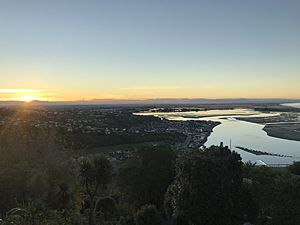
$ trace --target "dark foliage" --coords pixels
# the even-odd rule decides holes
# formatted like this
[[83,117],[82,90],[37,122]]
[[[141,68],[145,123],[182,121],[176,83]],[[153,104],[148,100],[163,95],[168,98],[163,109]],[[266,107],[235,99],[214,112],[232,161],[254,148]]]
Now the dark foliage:
[[176,176],[174,181],[168,190],[165,203],[167,211],[171,217],[177,217],[183,215],[186,220],[191,224],[204,225],[223,225],[234,224],[235,211],[234,210],[236,204],[238,204],[238,197],[237,193],[240,193],[242,182],[242,165],[240,156],[226,148],[212,147],[204,151],[197,151],[186,153],[178,158],[176,165]]
[[135,216],[135,221],[136,225],[162,225],[161,218],[158,211],[154,205],[144,205],[146,206],[142,206],[140,210],[138,210]]
[[293,174],[296,175],[300,175],[300,162],[294,162],[292,165],[288,166],[288,170]]
[[146,148],[141,150],[133,157],[124,162],[120,169],[118,179],[118,186],[125,199],[137,208],[146,204],[153,204],[161,208],[163,207],[164,196],[166,191],[174,176],[174,161],[176,156],[174,152],[165,146],[159,146],[154,148]]
[[300,224],[300,177],[296,176],[298,177],[294,177],[287,179],[279,179],[276,184],[273,197],[272,206],[272,211],[271,216],[272,220],[268,223],[271,225],[295,225]]

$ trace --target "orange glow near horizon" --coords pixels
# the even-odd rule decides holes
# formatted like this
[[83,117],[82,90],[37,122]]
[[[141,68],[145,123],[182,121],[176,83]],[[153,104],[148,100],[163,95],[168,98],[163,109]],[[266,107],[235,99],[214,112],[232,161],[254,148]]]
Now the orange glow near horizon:
[[[247,90],[245,87],[230,87],[217,84],[215,85],[199,85],[165,86],[167,85],[147,86],[125,87],[98,90],[92,89],[87,90],[83,88],[80,90],[75,91],[71,88],[67,89],[51,89],[50,92],[43,87],[42,89],[0,89],[0,101],[20,101],[24,102],[39,101],[80,101],[78,100],[89,101],[94,99],[101,100],[141,100],[167,98],[212,98],[210,99],[219,98],[290,98],[298,99],[300,98],[297,94],[293,94],[293,89],[296,89],[291,85],[290,87],[291,93],[285,88],[280,89],[280,88],[275,89],[267,86],[263,89],[262,87],[256,87],[256,89]],[[258,89],[263,90],[263,93],[259,92]]]
[[37,100],[38,101],[42,100],[46,100],[45,95],[46,94],[39,90],[29,89],[0,89],[0,101],[16,101],[29,102]]
[[30,102],[37,100],[41,100],[41,99],[35,96],[23,96],[18,99],[19,101]]

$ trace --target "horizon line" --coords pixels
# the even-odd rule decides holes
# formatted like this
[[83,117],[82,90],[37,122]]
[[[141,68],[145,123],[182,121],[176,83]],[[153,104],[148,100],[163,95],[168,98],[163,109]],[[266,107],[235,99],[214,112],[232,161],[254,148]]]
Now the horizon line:
[[279,104],[286,103],[300,103],[300,98],[149,98],[147,99],[106,99],[74,100],[59,100],[55,101],[47,100],[33,100],[28,102],[19,100],[0,100],[0,104],[5,105],[17,105],[21,104],[34,105],[53,105],[57,104],[62,105],[64,104],[69,105],[86,105],[117,104],[221,104],[240,103],[238,104],[253,103],[251,104],[260,103],[271,103],[275,104],[275,103]]

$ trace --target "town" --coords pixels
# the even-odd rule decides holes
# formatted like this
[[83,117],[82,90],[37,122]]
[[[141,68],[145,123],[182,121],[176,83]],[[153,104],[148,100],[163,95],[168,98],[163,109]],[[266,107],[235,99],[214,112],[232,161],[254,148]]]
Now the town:
[[55,108],[51,108],[43,109],[31,107],[19,108],[0,108],[0,126],[1,132],[8,130],[4,128],[10,127],[11,131],[21,130],[41,132],[51,132],[58,133],[60,137],[63,137],[65,147],[85,153],[91,152],[95,153],[102,152],[103,148],[110,149],[105,153],[109,153],[115,159],[124,159],[128,158],[132,151],[135,151],[137,146],[146,145],[153,145],[165,143],[169,145],[175,150],[199,149],[205,143],[213,128],[219,124],[218,122],[206,121],[172,121],[151,116],[142,116],[134,115],[135,109],[124,107],[107,108],[101,107],[80,107]]

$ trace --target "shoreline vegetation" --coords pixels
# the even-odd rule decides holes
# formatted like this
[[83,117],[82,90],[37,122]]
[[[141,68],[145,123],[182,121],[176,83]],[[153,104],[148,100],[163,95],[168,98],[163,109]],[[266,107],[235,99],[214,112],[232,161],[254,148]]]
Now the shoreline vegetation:
[[292,156],[287,155],[283,155],[279,154],[266,152],[258,150],[256,150],[244,147],[238,146],[234,146],[239,149],[255,155],[265,155],[270,156],[285,157],[292,158]]

